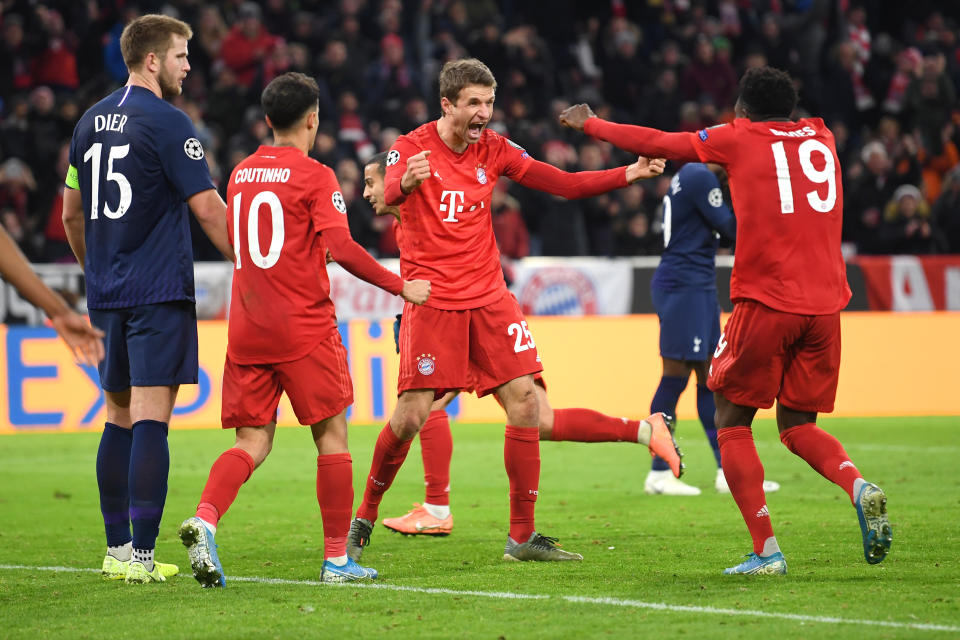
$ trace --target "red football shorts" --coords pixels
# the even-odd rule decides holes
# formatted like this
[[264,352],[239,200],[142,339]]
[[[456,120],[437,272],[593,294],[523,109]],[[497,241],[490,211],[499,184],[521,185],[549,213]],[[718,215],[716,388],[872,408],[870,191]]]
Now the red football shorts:
[[223,428],[265,425],[275,420],[281,393],[286,392],[299,422],[304,425],[310,425],[338,414],[353,402],[353,389],[347,363],[347,354],[338,332],[320,342],[312,352],[297,360],[275,364],[239,365],[227,356],[224,369],[221,422]]
[[[542,388],[546,393],[547,386],[543,377],[542,370],[541,372],[534,374],[534,383]],[[464,388],[463,391],[469,392],[473,392],[476,386],[472,381],[471,381],[468,387]],[[497,398],[498,403],[501,401]]]
[[509,380],[543,371],[535,343],[519,305],[512,295],[506,293],[498,301],[477,309],[461,310],[443,310],[406,303],[400,330],[400,365],[398,392],[416,389],[434,389],[439,398],[445,391],[473,388],[481,398]]
[[841,348],[840,320],[839,313],[828,315],[800,315],[774,310],[754,300],[742,300],[737,302],[716,348],[710,368],[708,388],[719,392],[731,402],[749,407],[770,408],[775,399],[785,407],[800,411],[829,412],[833,410],[838,382]]

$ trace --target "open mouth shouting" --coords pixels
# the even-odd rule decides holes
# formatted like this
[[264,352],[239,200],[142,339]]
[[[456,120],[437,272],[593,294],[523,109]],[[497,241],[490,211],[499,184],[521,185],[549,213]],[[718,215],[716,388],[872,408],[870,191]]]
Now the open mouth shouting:
[[480,122],[473,122],[468,125],[467,130],[467,142],[471,143],[478,142],[487,123],[484,121]]

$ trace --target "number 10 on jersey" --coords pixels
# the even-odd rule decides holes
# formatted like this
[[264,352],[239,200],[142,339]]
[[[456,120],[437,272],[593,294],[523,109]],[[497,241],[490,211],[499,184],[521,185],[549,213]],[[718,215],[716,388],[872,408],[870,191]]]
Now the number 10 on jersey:
[[[272,267],[278,262],[284,241],[284,224],[282,203],[277,195],[271,191],[263,191],[256,194],[251,201],[247,216],[247,231],[249,255],[254,265],[262,269],[268,269]],[[232,199],[233,217],[233,242],[236,259],[235,269],[241,269],[240,222],[243,193],[236,193]],[[267,205],[270,211],[272,234],[270,245],[267,254],[262,254],[259,233],[259,212],[262,205]]]

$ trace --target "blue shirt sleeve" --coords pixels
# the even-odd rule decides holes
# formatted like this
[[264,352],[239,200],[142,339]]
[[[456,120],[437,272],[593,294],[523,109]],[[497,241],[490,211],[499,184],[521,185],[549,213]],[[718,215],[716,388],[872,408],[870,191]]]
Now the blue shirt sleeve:
[[712,228],[728,239],[733,240],[736,235],[736,218],[724,201],[719,182],[713,172],[705,168],[691,173],[685,186],[689,189],[698,210]]
[[160,160],[165,175],[184,200],[202,191],[215,188],[211,178],[204,151],[192,123],[187,115],[181,111],[175,110],[165,118],[161,129],[157,132]]

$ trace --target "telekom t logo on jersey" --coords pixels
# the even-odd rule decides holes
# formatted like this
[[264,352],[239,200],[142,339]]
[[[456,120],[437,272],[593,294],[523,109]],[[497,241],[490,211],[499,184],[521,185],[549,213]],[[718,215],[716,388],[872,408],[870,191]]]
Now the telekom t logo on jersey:
[[447,216],[441,221],[460,222],[455,218],[455,214],[463,211],[463,204],[465,200],[465,191],[454,191],[444,190],[441,195],[441,203],[439,209],[441,213],[447,212]]

